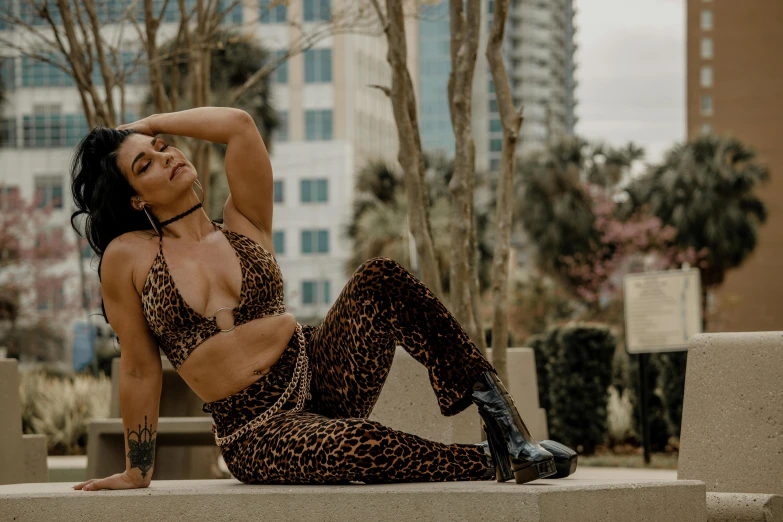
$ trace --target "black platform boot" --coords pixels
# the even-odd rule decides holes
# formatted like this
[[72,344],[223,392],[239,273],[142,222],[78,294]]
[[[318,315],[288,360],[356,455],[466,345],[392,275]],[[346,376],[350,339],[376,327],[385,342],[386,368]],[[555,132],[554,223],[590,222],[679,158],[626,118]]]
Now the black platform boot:
[[490,450],[496,466],[496,479],[500,482],[504,482],[512,477],[520,484],[553,475],[557,472],[553,455],[541,446],[530,434],[515,406],[513,400],[498,377],[493,372],[487,371],[479,376],[469,393],[470,398],[477,406],[484,423]]
[[554,456],[557,473],[549,478],[555,479],[567,477],[575,472],[577,468],[578,453],[564,444],[551,440],[540,441],[540,445],[548,451]]

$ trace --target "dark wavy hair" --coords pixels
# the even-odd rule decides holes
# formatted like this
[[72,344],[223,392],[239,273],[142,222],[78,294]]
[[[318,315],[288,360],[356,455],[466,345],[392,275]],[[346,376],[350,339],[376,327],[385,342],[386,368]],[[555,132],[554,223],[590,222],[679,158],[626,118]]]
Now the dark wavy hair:
[[[145,213],[134,210],[130,205],[130,199],[136,192],[123,174],[118,162],[118,154],[120,146],[128,136],[137,132],[131,129],[121,130],[100,126],[92,129],[77,145],[70,167],[72,195],[77,209],[71,216],[71,225],[78,234],[85,237],[99,258],[98,272],[99,282],[102,256],[110,242],[117,237],[129,231],[150,230],[150,223]],[[75,223],[76,217],[86,214],[83,235]],[[102,297],[101,309],[104,320],[108,322]],[[158,220],[152,216],[156,226],[160,229]]]

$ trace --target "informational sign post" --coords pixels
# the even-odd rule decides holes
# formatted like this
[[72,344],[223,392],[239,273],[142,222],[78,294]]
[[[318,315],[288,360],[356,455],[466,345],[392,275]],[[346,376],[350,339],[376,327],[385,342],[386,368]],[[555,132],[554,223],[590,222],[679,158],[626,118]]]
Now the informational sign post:
[[685,350],[692,336],[702,332],[702,316],[700,274],[698,269],[690,269],[625,275],[624,282],[626,340],[626,348],[629,353],[646,353]]
[[626,275],[623,282],[624,292],[626,336],[626,348],[629,354],[639,354],[639,391],[645,463],[650,464],[650,436],[648,412],[648,394],[647,361],[649,353],[687,350],[690,339],[694,335],[702,332],[702,311],[700,273],[698,269],[687,269]]

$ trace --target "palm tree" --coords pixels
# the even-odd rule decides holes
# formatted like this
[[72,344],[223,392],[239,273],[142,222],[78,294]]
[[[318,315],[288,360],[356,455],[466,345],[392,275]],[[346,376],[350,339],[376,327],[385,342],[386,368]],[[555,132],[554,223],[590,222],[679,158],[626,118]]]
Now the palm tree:
[[[405,195],[404,178],[397,166],[381,161],[373,161],[361,168],[357,175],[354,205],[350,222],[345,226],[344,233],[354,244],[351,257],[346,261],[345,270],[349,274],[366,259],[376,256],[382,256],[394,259],[412,271],[407,216],[407,199]],[[449,291],[450,237],[448,233],[450,225],[450,199],[448,184],[453,173],[453,161],[442,156],[427,154],[425,158],[425,176],[430,204],[430,217],[436,254],[441,271],[441,281],[445,293]],[[493,205],[485,198],[477,197],[476,210],[479,257],[479,279],[482,287],[488,287],[492,249],[489,234],[492,230],[490,219],[494,216]],[[477,193],[481,194],[486,185],[483,173],[477,173]]]
[[742,264],[755,249],[758,237],[758,227],[765,222],[767,215],[765,204],[754,192],[755,188],[770,177],[767,168],[758,162],[754,151],[737,139],[712,135],[702,135],[688,142],[675,145],[666,155],[662,163],[651,168],[647,174],[627,186],[628,199],[622,208],[627,214],[643,208],[677,230],[675,242],[682,249],[692,248],[698,251],[706,251],[706,257],[701,268],[702,285],[704,292],[721,284],[727,271]]

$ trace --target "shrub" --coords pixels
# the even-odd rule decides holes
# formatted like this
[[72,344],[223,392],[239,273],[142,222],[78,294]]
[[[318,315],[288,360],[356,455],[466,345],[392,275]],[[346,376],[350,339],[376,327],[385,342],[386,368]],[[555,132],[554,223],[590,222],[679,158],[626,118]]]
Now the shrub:
[[20,396],[23,428],[25,433],[33,433],[46,435],[49,454],[85,454],[89,420],[93,418],[106,418],[109,412],[111,389],[111,380],[104,376],[98,378],[87,375],[78,375],[66,378],[56,378],[37,373],[20,373]]
[[608,391],[612,376],[612,360],[616,345],[616,337],[607,326],[599,324],[576,323],[551,328],[544,334],[530,340],[528,345],[536,349],[536,356],[542,407],[547,408],[550,436],[576,449],[583,454],[592,454],[596,446],[607,439],[607,411]]

